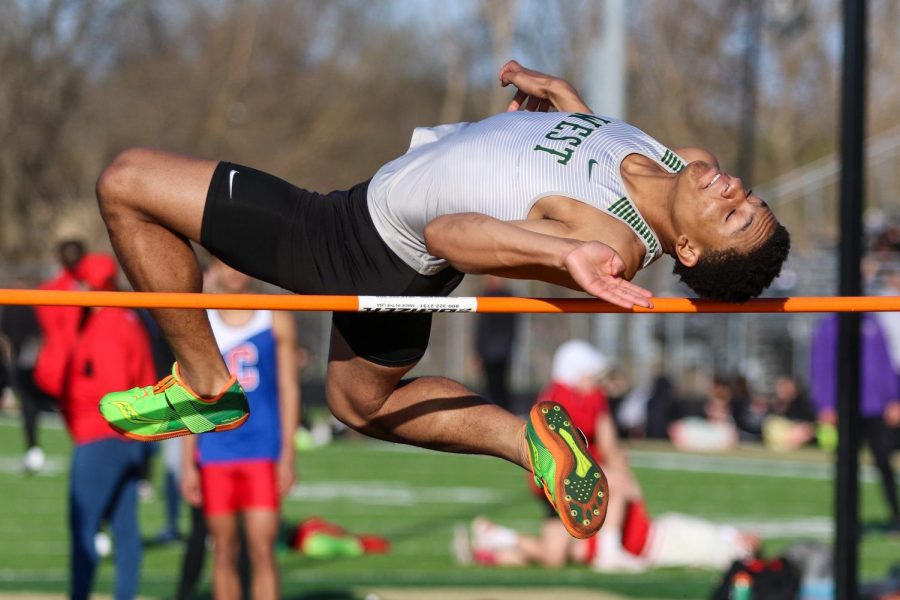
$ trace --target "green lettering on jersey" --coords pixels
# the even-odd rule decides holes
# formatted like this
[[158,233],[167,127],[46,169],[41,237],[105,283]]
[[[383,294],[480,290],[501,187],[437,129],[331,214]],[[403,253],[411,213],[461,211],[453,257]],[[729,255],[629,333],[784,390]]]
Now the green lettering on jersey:
[[540,145],[536,145],[533,149],[535,151],[542,151],[558,157],[557,162],[561,164],[566,165],[574,153],[573,148],[566,148],[565,151],[560,151]]
[[563,165],[567,165],[575,151],[588,136],[604,125],[611,123],[611,121],[594,115],[579,113],[573,113],[569,116],[569,120],[565,120],[558,123],[544,136],[547,140],[564,143],[565,147],[559,150],[541,145],[536,145],[532,150],[545,152],[558,157],[557,162]]
[[602,127],[604,125],[611,123],[611,121],[603,118],[599,116],[595,115],[580,113],[573,113],[569,117],[580,119],[592,125],[596,128]]

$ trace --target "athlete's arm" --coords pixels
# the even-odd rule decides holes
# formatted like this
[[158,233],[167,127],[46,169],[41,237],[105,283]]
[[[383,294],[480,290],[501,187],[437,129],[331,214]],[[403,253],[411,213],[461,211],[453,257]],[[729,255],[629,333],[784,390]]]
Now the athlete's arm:
[[560,112],[581,112],[590,113],[591,109],[586,105],[573,86],[563,79],[526,68],[522,66],[515,60],[511,60],[502,67],[499,76],[501,86],[505,87],[511,84],[518,89],[506,111],[516,111],[521,110],[539,112],[547,112],[551,106]]
[[289,492],[296,479],[294,437],[299,422],[300,408],[300,395],[296,340],[296,328],[292,313],[277,311],[273,313],[273,333],[276,345],[277,379],[279,398],[281,449],[277,472],[279,492],[282,496]]
[[636,306],[651,307],[650,292],[624,279],[625,266],[620,256],[610,247],[598,241],[579,241],[562,222],[546,219],[535,219],[511,222],[502,221],[479,213],[459,213],[439,217],[428,223],[424,233],[427,250],[430,254],[445,259],[455,268],[466,273],[489,273],[509,277],[537,279],[563,285],[570,278],[577,288],[604,300],[625,308]]
[[202,502],[202,493],[200,481],[199,470],[196,461],[197,436],[193,435],[183,437],[181,441],[182,445],[182,453],[181,457],[182,461],[180,477],[180,486],[182,495],[186,502],[192,506],[199,507]]

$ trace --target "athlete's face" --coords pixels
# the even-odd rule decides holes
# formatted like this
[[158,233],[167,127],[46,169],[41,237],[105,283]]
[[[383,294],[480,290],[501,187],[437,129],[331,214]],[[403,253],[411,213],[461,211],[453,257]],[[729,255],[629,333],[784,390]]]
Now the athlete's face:
[[704,251],[722,251],[732,249],[741,254],[754,250],[771,236],[777,224],[775,217],[764,201],[743,186],[742,181],[703,161],[695,161],[686,166],[677,176],[672,216],[676,237],[676,253],[679,259],[690,267]]

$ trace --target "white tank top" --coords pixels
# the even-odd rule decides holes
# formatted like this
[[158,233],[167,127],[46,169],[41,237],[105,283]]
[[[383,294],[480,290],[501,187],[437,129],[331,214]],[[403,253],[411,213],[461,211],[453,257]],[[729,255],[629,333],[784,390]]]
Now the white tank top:
[[242,325],[233,325],[226,323],[217,310],[208,308],[207,313],[213,333],[219,347],[220,352],[224,353],[264,332],[272,331],[273,321],[273,312],[269,310],[256,310],[248,321]]
[[643,267],[656,259],[662,252],[658,239],[629,198],[620,173],[621,162],[630,154],[641,154],[655,161],[668,172],[676,172],[684,167],[684,161],[662,144],[638,129],[621,121],[589,114],[512,112],[500,114],[475,123],[461,123],[414,130],[408,153],[381,167],[368,187],[368,205],[375,226],[387,245],[408,265],[423,275],[434,274],[447,266],[447,261],[427,253],[423,230],[430,221],[442,215],[469,212],[481,213],[504,221],[525,220],[534,203],[543,197],[554,195],[572,198],[604,211],[630,226],[646,247]]

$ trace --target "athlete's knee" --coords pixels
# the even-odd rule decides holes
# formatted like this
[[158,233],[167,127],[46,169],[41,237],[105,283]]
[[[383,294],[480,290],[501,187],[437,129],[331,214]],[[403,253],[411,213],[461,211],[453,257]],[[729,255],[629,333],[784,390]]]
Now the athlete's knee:
[[336,377],[329,374],[326,383],[326,397],[329,408],[334,416],[340,421],[354,430],[364,432],[370,423],[386,400],[389,394],[378,397],[376,390],[363,390],[352,378]]
[[328,377],[326,383],[326,399],[330,410],[336,419],[345,425],[355,430],[361,430],[365,425],[367,420],[362,413],[358,409],[354,401],[354,395],[348,387],[335,380],[336,378]]
[[213,551],[215,559],[218,564],[231,564],[236,563],[239,552],[239,540],[236,536],[218,534],[220,535],[213,535]]
[[254,566],[261,567],[266,567],[274,563],[275,557],[274,549],[276,541],[272,536],[266,536],[261,539],[248,540],[247,544],[248,554],[250,561]]
[[141,163],[152,151],[141,148],[133,148],[122,151],[101,173],[96,183],[96,194],[101,212],[106,219],[117,216],[120,211],[127,208],[130,200],[135,197],[135,191],[139,189],[140,167]]

